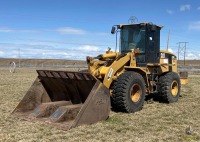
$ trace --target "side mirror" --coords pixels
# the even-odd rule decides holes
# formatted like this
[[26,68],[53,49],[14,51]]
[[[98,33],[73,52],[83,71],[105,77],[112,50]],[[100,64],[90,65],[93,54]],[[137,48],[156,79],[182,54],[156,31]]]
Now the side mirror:
[[115,34],[116,30],[116,27],[114,25],[111,30],[111,34]]

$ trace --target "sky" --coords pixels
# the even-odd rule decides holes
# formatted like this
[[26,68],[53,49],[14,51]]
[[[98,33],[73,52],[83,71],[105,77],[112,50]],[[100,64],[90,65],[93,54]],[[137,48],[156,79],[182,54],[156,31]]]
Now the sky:
[[167,45],[167,40],[169,31],[170,31],[169,48],[170,51],[177,55],[178,51],[178,46],[180,46],[180,59],[183,59],[183,48],[186,44],[176,44],[179,42],[188,42],[186,45],[186,59],[200,59],[200,0],[167,0],[163,1],[159,0],[110,0],[33,0],[0,0],[0,58],[22,58],[63,59],[85,60],[86,56],[96,56],[105,52],[109,46],[114,51],[115,49],[116,37],[110,33],[112,26],[118,24],[129,24],[129,17],[137,17],[136,22],[151,22],[159,25],[163,25],[164,27],[161,31],[161,49],[165,50]]

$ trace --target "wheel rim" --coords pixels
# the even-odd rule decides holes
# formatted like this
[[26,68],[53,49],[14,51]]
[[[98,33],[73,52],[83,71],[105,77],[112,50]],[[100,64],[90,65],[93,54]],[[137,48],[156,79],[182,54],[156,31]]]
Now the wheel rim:
[[171,85],[171,92],[173,96],[177,96],[179,90],[178,87],[178,82],[177,81],[173,81]]
[[130,94],[131,92],[131,100],[136,103],[137,102],[140,100],[142,92],[141,88],[138,84],[134,84],[132,87]]

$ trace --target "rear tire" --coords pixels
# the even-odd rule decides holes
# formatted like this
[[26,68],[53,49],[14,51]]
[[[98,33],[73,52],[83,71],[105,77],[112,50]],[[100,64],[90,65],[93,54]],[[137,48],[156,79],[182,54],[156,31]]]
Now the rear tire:
[[159,93],[167,103],[170,103],[177,102],[180,95],[180,86],[181,88],[180,82],[180,78],[178,74],[174,72],[170,72],[164,75],[159,78],[159,82],[158,89]]
[[121,111],[131,113],[138,111],[141,109],[142,109],[145,97],[145,83],[143,77],[138,73],[131,71],[127,71],[119,76],[119,77],[114,84],[113,88],[112,97],[111,99],[112,103],[111,103],[114,110],[119,111]]

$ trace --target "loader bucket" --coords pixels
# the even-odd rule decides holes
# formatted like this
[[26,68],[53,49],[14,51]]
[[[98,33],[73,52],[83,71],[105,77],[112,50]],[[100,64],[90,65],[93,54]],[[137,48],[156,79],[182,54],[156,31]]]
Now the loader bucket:
[[63,71],[37,70],[38,76],[26,94],[11,114],[21,119],[32,121],[36,121],[57,127],[64,130],[68,130],[77,126],[84,124],[91,124],[108,118],[110,110],[110,99],[109,90],[98,80],[89,73]]

